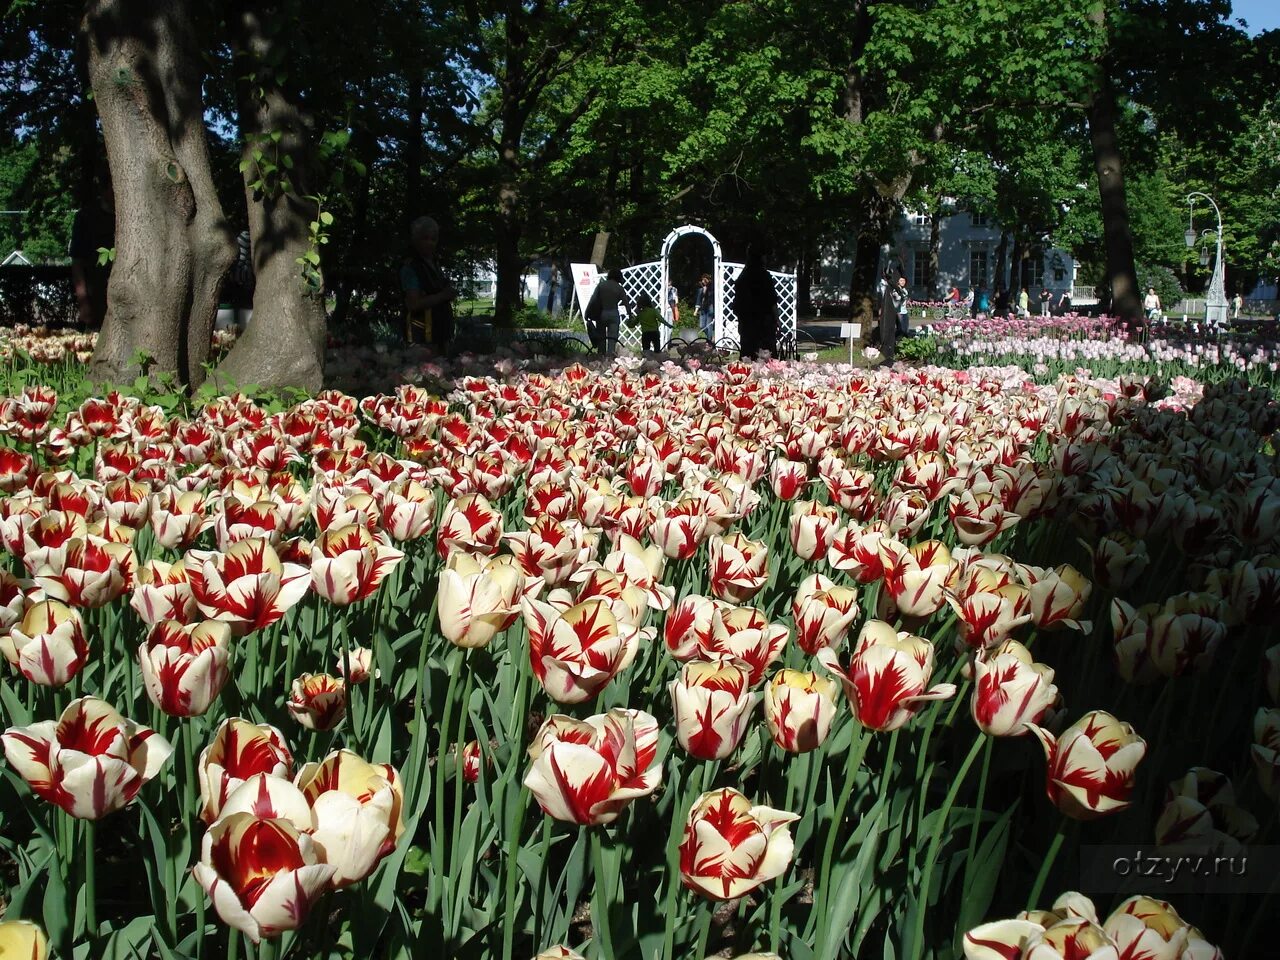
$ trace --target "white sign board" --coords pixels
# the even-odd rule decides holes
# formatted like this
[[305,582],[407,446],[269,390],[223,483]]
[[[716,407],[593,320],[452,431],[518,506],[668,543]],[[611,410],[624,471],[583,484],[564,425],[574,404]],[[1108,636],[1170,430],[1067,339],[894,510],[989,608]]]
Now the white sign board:
[[594,290],[599,281],[599,273],[595,264],[575,264],[570,264],[578,304],[581,312],[585,315],[585,311]]
[[861,325],[853,323],[841,323],[841,339],[856,339],[861,337]]

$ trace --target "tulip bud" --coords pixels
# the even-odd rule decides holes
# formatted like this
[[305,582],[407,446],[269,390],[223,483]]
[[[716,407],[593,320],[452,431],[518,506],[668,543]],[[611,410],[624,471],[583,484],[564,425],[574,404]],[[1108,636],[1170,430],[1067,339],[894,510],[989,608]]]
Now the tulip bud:
[[1028,725],[1041,723],[1046,713],[1058,699],[1057,687],[1053,685],[1054,671],[1046,665],[1035,663],[1029,651],[1017,641],[1008,640],[985,659],[979,657],[974,664],[974,689],[971,701],[971,714],[978,728],[990,736],[1020,736],[1028,732]]
[[768,548],[764,543],[752,541],[739,532],[726,537],[713,536],[709,542],[710,560],[710,587],[714,596],[731,603],[746,603],[764,586],[768,578]]
[[334,888],[346,887],[368,876],[384,858],[392,853],[405,830],[403,818],[403,790],[398,772],[390,764],[371,764],[349,750],[339,750],[328,755],[322,762],[306,764],[299,772],[295,782],[311,809],[311,835],[325,863],[336,868],[330,882]]
[[957,496],[953,495],[949,499],[948,513],[959,541],[967,546],[982,546],[989,543],[1002,533],[1018,523],[1021,518],[1016,514],[1006,510],[998,494],[990,490],[976,492],[971,489],[965,489]]
[[690,498],[685,498],[660,512],[650,526],[650,537],[668,559],[686,560],[694,556],[708,534],[708,524],[706,512],[701,502]]
[[1058,737],[1033,724],[1030,729],[1042,743],[1048,762],[1046,790],[1050,800],[1066,815],[1081,820],[1094,819],[1129,807],[1135,769],[1146,752],[1146,742],[1134,732],[1130,725],[1119,721],[1107,712],[1095,710],[1087,714]]
[[543,951],[533,958],[533,960],[586,960],[580,954],[564,946],[557,945]]
[[900,728],[926,703],[953,697],[957,688],[952,684],[940,684],[928,688],[933,671],[934,651],[931,642],[904,632],[897,632],[887,623],[873,619],[867,622],[859,635],[848,671],[840,666],[838,655],[830,647],[818,651],[819,662],[839,680],[860,724],[873,730],[890,731]]
[[785,873],[792,860],[794,845],[788,824],[799,819],[799,815],[761,806],[754,806],[740,791],[726,788],[705,793],[696,800],[688,815],[680,848],[681,879],[686,886],[713,900],[735,900]]
[[897,540],[884,540],[881,546],[884,556],[884,581],[887,594],[904,615],[914,617],[927,617],[938,611],[945,603],[947,587],[951,584],[957,571],[947,547],[938,540],[925,541],[904,549]]
[[783,750],[794,753],[804,753],[819,748],[827,737],[836,714],[836,697],[839,687],[835,681],[820,677],[816,673],[791,670],[779,670],[764,689],[764,707],[767,724],[774,742]]
[[1183,949],[1190,933],[1190,927],[1167,902],[1146,896],[1134,896],[1126,900],[1111,913],[1103,927],[1120,952],[1120,956],[1177,957]]
[[529,654],[534,674],[549,696],[560,703],[572,704],[595,698],[614,676],[633,662],[641,639],[653,638],[652,628],[638,630],[619,623],[604,600],[588,600],[563,610],[541,601],[523,598],[521,606],[529,637]]
[[61,687],[80,672],[90,652],[80,615],[75,609],[55,600],[46,600],[28,605],[19,622],[11,627],[9,633],[0,635],[0,652],[10,664],[31,682],[44,686]]
[[96,820],[129,804],[143,785],[155,777],[169,758],[173,748],[154,731],[125,718],[107,703],[94,697],[85,697],[72,701],[56,720],[7,729],[0,738],[9,762],[37,796],[55,804],[75,818]]
[[457,551],[488,555],[496,554],[502,537],[502,517],[482,495],[468,494],[450,502],[446,505],[437,534],[437,550],[442,560]]
[[375,670],[373,663],[373,652],[369,647],[355,646],[336,658],[335,665],[336,672],[349,684],[357,686],[367,682],[371,674],[381,677],[381,670]]
[[172,716],[189,717],[205,713],[224,687],[230,675],[229,669],[231,629],[228,624],[217,621],[204,621],[198,624],[187,625],[167,619],[153,627],[137,653],[142,679],[149,699],[164,712]]
[[666,616],[664,624],[664,641],[672,656],[679,660],[688,660],[698,656],[700,652],[710,646],[712,625],[718,611],[726,609],[730,606],[722,601],[695,594],[690,594],[681,598]]
[[363,526],[353,524],[324,530],[314,543],[311,559],[311,578],[316,593],[335,605],[345,606],[371,596],[386,577],[403,558],[403,552],[391,546],[385,534],[372,534]]
[[769,478],[770,486],[776,498],[783,501],[794,501],[804,489],[808,482],[808,468],[806,464],[798,461],[778,459],[774,461],[769,467]]
[[445,569],[441,571],[437,600],[437,614],[442,634],[452,643],[463,648],[486,647],[497,634],[511,626],[519,614],[519,601],[525,589],[526,577],[512,562],[502,562],[502,557],[490,559],[458,551],[450,555]]
[[810,656],[827,647],[837,647],[843,642],[851,625],[861,612],[858,602],[858,592],[855,588],[838,586],[824,578],[825,583],[815,589],[809,588],[811,577],[801,584],[792,602],[792,613],[796,628],[796,642]]
[[304,728],[314,731],[327,731],[336,727],[344,718],[347,710],[345,681],[326,674],[314,674],[304,673],[293,681],[290,697],[286,705],[290,714]]
[[277,778],[287,778],[291,775],[293,759],[282,732],[272,726],[254,724],[239,718],[229,718],[221,723],[212,742],[202,751],[197,763],[197,776],[200,782],[201,818],[209,825],[220,816],[222,809],[230,795],[246,781],[259,774]]
[[673,700],[677,738],[684,749],[699,760],[723,759],[735,750],[745,732],[749,715],[761,698],[760,694],[750,692],[750,668],[745,664],[727,657],[719,657],[709,661],[691,661],[685,664],[678,678],[668,685]]
[[286,819],[259,819],[250,813],[235,813],[214,823],[204,835],[200,859],[192,873],[209,896],[221,920],[244,933],[254,944],[301,925],[315,900],[324,892],[336,870],[323,862],[315,841]]
[[1030,613],[1033,621],[1039,629],[1051,630],[1065,627],[1088,633],[1093,625],[1079,619],[1092,589],[1092,584],[1070,565],[1064,564],[1050,571],[1019,564],[1017,569],[1030,590]]
[[655,718],[639,710],[617,709],[579,721],[560,714],[547,718],[528,749],[533,762],[524,781],[546,814],[561,821],[585,825],[598,825],[614,821],[630,801],[653,793],[661,783],[662,769],[656,762],[659,728]]
[[789,525],[789,539],[793,551],[800,559],[811,562],[826,555],[839,529],[839,515],[836,508],[812,501],[796,501],[792,506]]

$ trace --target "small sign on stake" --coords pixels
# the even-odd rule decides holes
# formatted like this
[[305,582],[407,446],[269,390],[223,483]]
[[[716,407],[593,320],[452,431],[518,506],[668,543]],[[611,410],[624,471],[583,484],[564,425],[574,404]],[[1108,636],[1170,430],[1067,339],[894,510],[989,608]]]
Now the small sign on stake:
[[853,361],[854,347],[855,342],[861,338],[861,324],[855,323],[841,323],[841,337],[848,340],[849,344],[849,351],[850,363],[852,366]]

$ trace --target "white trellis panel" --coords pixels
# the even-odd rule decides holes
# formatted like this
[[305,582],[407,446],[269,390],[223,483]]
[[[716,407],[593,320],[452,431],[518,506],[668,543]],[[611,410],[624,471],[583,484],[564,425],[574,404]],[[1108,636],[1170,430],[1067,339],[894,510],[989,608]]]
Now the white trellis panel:
[[798,287],[796,274],[770,271],[777,297],[778,307],[778,351],[780,356],[794,356],[797,342],[798,306]]
[[[672,335],[670,307],[667,302],[666,291],[670,281],[669,257],[672,246],[682,237],[693,235],[704,237],[712,245],[715,312],[715,339],[718,346],[736,349],[740,344],[738,322],[731,307],[733,286],[744,265],[740,263],[723,261],[720,244],[710,232],[701,227],[688,225],[672,230],[663,241],[661,260],[622,267],[623,286],[629,300],[633,305],[640,294],[647,294],[659,309],[667,323],[660,330],[661,342],[664,347],[670,342]],[[794,274],[770,271],[777,295],[779,324],[778,341],[779,354],[785,356],[794,354],[797,336],[797,279]],[[624,320],[620,325],[619,344],[637,352],[641,349],[641,330]]]
[[[662,261],[654,261],[622,268],[623,286],[629,301],[634,305],[641,294],[646,294],[653,302],[654,306],[661,310],[665,300],[662,279]],[[641,333],[640,328],[625,321],[621,324],[620,343],[637,351],[641,350]],[[660,343],[665,347],[670,338],[670,329],[664,325],[660,325]]]

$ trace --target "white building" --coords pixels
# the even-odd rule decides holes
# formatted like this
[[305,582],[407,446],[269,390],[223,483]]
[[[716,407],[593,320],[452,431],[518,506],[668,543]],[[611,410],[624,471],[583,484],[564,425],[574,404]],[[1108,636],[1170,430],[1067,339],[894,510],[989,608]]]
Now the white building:
[[[906,272],[913,300],[940,300],[953,285],[964,291],[983,288],[993,291],[1009,282],[1009,260],[1013,251],[1012,237],[1006,246],[1003,277],[996,277],[1001,229],[984,215],[961,211],[943,217],[939,225],[938,268],[933,284],[929,282],[932,223],[929,214],[904,213],[899,218],[890,255]],[[1034,303],[1041,289],[1048,288],[1057,300],[1062,292],[1075,286],[1078,265],[1068,251],[1049,246],[1032,249],[1029,261],[1030,273],[1025,283]],[[852,260],[834,251],[822,258],[820,289],[847,295],[851,280]]]

